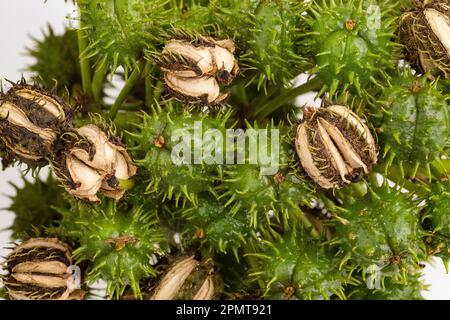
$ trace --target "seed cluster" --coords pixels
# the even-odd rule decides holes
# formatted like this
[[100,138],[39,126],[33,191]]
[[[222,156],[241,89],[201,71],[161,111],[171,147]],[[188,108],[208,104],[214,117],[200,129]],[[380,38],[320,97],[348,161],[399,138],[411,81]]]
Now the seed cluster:
[[230,39],[220,40],[202,36],[194,39],[172,39],[167,42],[161,54],[157,59],[164,73],[165,82],[168,90],[174,97],[183,102],[198,103],[205,105],[210,105],[219,104],[227,98],[227,94],[220,93],[220,85],[228,85],[239,72],[239,67],[237,61],[234,56],[235,48],[234,42]]
[[19,84],[15,84],[7,93],[0,96],[0,153],[3,158],[4,167],[15,161],[25,162],[32,167],[40,167],[51,164],[60,181],[71,195],[77,198],[93,202],[100,201],[96,195],[99,190],[108,197],[120,200],[126,191],[120,187],[120,180],[127,180],[136,174],[136,168],[127,152],[126,148],[117,137],[95,125],[87,125],[80,128],[73,128],[71,108],[61,98],[41,88],[27,84],[22,80]]

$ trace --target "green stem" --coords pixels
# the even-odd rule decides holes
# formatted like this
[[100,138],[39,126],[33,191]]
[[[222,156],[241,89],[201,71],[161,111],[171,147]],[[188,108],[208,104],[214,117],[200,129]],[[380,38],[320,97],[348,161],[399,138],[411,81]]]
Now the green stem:
[[126,81],[124,86],[120,92],[113,105],[109,113],[110,120],[114,120],[116,116],[118,111],[136,83],[137,83],[144,69],[145,65],[145,61],[138,61],[133,71]]
[[432,162],[431,167],[432,171],[439,177],[448,177],[450,174],[450,160],[449,160],[439,159],[441,160],[436,160]]
[[135,184],[133,179],[124,180],[120,179],[119,182],[119,186],[121,189],[128,190],[132,188]]
[[[243,247],[244,254],[243,255],[249,265],[251,269],[256,270],[257,270],[257,263],[255,260],[254,256],[253,256],[250,254],[255,253],[255,248],[249,244],[252,244],[250,243],[246,243]],[[263,280],[262,279],[258,279],[257,282],[259,286],[262,290],[266,290],[266,286]]]
[[160,98],[164,90],[164,83],[160,81],[158,81],[155,87],[154,92],[154,100],[158,101]]
[[100,103],[101,101],[101,95],[106,74],[108,68],[106,63],[103,63],[102,65],[97,68],[94,74],[91,87],[92,89],[92,95],[94,99],[95,102]]
[[[144,102],[142,100],[138,100],[138,101],[126,103],[123,103],[120,108],[122,110],[131,111],[135,111],[142,110],[142,106]],[[111,105],[107,105],[105,106],[110,108],[113,106]]]
[[306,231],[309,231],[311,236],[315,239],[320,239],[320,235],[318,231],[311,222],[306,216],[303,211],[298,208],[291,207],[289,210],[292,214],[303,227]]
[[318,90],[323,84],[322,79],[315,77],[304,84],[300,86],[288,89],[282,93],[274,99],[270,101],[265,104],[255,112],[255,114],[259,120],[260,120],[266,117],[294,99],[298,96],[309,92]]
[[145,66],[145,73],[144,77],[145,81],[145,102],[147,107],[151,106],[153,102],[154,92],[154,87],[152,83],[151,72],[152,74],[153,65],[150,64],[150,62],[147,62]]
[[244,85],[240,85],[236,87],[236,98],[238,102],[239,103],[243,105],[248,105],[249,101],[248,102],[248,98]]
[[391,165],[385,176],[385,169],[384,165],[380,165],[375,167],[373,172],[370,176],[376,181],[375,172],[377,172],[384,176],[389,180],[411,192],[413,192],[419,196],[423,196],[425,193],[423,186],[419,183],[413,183],[408,179],[402,176],[401,171],[399,167],[395,165]]
[[80,64],[82,81],[83,92],[86,94],[91,95],[91,71],[89,61],[90,60],[86,58],[82,58],[82,55],[85,51],[88,46],[88,42],[87,37],[84,30],[80,26],[77,32],[78,37],[79,55]]

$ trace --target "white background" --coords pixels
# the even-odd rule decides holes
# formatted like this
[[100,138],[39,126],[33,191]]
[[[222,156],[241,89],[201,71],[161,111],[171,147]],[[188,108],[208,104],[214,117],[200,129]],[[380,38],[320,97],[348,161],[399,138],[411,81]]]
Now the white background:
[[[23,71],[33,60],[25,55],[25,48],[33,45],[30,36],[38,38],[42,37],[42,32],[49,23],[56,33],[61,33],[65,25],[69,24],[67,17],[74,16],[74,8],[70,0],[66,3],[62,0],[48,0],[46,4],[41,0],[0,0],[0,30],[1,34],[0,51],[0,78],[5,78],[15,81],[19,79]],[[430,285],[429,291],[424,292],[424,296],[429,299],[450,299],[450,275],[446,274],[443,265],[440,260],[435,260],[425,268],[425,282]],[[10,168],[5,171],[0,171],[0,230],[7,228],[12,222],[13,214],[1,209],[9,206],[10,202],[7,196],[13,192],[13,188],[9,185],[9,181],[20,185],[20,170],[16,168]],[[0,258],[8,253],[4,248],[9,243],[9,231],[0,231]],[[44,169],[41,175],[45,177],[48,172]]]

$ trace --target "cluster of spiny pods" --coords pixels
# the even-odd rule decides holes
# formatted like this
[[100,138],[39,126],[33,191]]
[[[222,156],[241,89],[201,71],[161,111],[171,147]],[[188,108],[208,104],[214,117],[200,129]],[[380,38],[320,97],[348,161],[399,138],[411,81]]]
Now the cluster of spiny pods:
[[[77,199],[95,203],[99,201],[98,193],[119,201],[126,191],[127,181],[136,175],[137,168],[128,154],[127,149],[113,133],[112,129],[90,124],[74,129],[71,119],[72,110],[62,99],[43,89],[20,82],[0,97],[0,150],[4,163],[17,161],[40,167],[50,164],[64,188]],[[355,182],[368,173],[377,161],[379,149],[369,128],[362,119],[347,106],[339,104],[328,104],[318,109],[307,107],[303,109],[304,120],[296,126],[295,149],[304,171],[315,184],[324,189],[335,189]],[[210,106],[223,103],[228,95],[221,92],[221,86],[229,85],[239,72],[238,62],[234,56],[235,46],[232,40],[198,36],[194,38],[180,37],[169,40],[154,60],[160,64],[167,90],[172,97],[184,103]],[[34,238],[14,248],[6,263],[8,275],[2,280],[11,299],[79,299],[85,295],[77,286],[73,271],[72,250],[59,240],[49,238]],[[448,6],[445,2],[437,5],[425,1],[424,6],[407,12],[402,16],[400,30],[411,58],[424,72],[443,73],[447,78],[449,40],[438,28],[448,21]],[[201,262],[194,254],[161,264],[163,276],[158,280],[152,279],[146,286],[145,299],[210,299],[215,296],[216,284],[214,269],[210,261]],[[353,223],[344,223],[336,230],[341,233],[346,250],[370,261],[390,255],[391,249],[364,242],[365,237],[357,237],[358,226],[367,224],[365,208],[359,208],[359,202],[348,202],[359,215]],[[388,194],[381,199],[368,192],[367,197],[381,216],[374,217],[373,224],[392,225],[383,221],[383,209],[386,204],[397,209],[395,215],[415,222],[416,212],[408,207],[408,202],[399,193],[392,195],[386,186],[381,186],[379,192]],[[318,249],[299,239],[286,236],[279,247],[272,245],[274,254],[300,261],[296,255],[301,253],[305,261],[313,260],[317,264]],[[118,253],[128,244],[139,244],[141,248],[149,249],[154,243],[147,239],[115,235],[106,241],[97,236],[94,221],[90,226],[89,241],[102,245],[106,242],[113,245]],[[153,233],[151,219],[136,211],[129,215],[134,220],[125,227],[147,229],[142,232]],[[398,85],[402,92],[412,95],[429,87],[416,82]],[[395,242],[405,252],[414,248],[419,237],[411,230],[412,245],[402,238]],[[111,215],[103,212],[102,222],[116,219],[116,207],[110,206]],[[280,272],[290,282],[292,277],[289,272],[280,271],[276,264],[267,266],[273,273]],[[109,263],[99,254],[93,253],[93,260],[98,259],[99,269]],[[153,142],[156,148],[162,149],[167,147],[161,135]],[[431,53],[425,50],[431,46],[430,41],[440,43],[439,50]],[[288,285],[283,292],[290,298],[296,290]],[[132,293],[120,291],[124,299],[136,296],[137,289]],[[335,266],[323,257],[323,270]],[[346,31],[352,31],[355,25],[347,20]],[[281,184],[286,177],[276,176],[276,182]],[[404,136],[400,134],[395,137],[399,145]],[[398,265],[400,256],[390,257]],[[328,282],[341,286],[340,279]],[[390,200],[396,204],[387,204],[379,199]],[[389,133],[390,120],[383,129]],[[331,68],[333,72],[343,68]],[[278,278],[276,285],[283,284]],[[427,160],[433,156],[426,153]]]
[[[97,192],[116,200],[121,199],[125,192],[121,182],[129,180],[136,174],[136,168],[125,147],[111,131],[93,124],[74,129],[71,119],[72,110],[61,98],[36,86],[29,85],[22,81],[1,96],[0,113],[0,125],[3,161],[20,161],[34,167],[40,167],[49,164],[65,189],[77,199],[89,202],[99,202]],[[305,120],[297,129],[296,148],[304,169],[315,182],[324,188],[335,188],[359,179],[377,160],[375,142],[368,128],[360,118],[345,106],[331,105],[317,110],[305,108]],[[218,83],[229,83],[236,75],[239,69],[233,54],[234,43],[230,40],[220,40],[203,37],[192,41],[173,39],[168,42],[159,58],[168,90],[176,98],[184,102],[212,105],[218,103],[219,92],[215,89]],[[78,287],[73,286],[74,280],[71,251],[68,246],[56,239],[36,238],[17,246],[7,259],[8,276],[3,280],[10,296],[14,299],[78,299],[84,296]],[[183,257],[172,264],[158,286],[153,285],[149,299],[172,299],[178,297],[187,297],[197,299],[211,299],[214,295],[215,282],[212,267],[198,268],[204,264],[191,257]],[[183,284],[195,270],[197,278],[201,272],[204,281],[195,292],[182,290]],[[115,238],[114,243],[118,249],[131,239]],[[26,256],[19,261],[17,256]]]

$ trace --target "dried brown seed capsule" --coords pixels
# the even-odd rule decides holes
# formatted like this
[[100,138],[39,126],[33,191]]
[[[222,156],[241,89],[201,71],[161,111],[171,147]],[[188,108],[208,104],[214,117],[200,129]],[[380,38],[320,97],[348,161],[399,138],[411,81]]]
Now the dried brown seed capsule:
[[124,181],[128,180],[136,174],[137,169],[127,151],[125,146],[121,144],[117,138],[110,135],[95,125],[87,125],[66,133],[62,139],[64,141],[64,145],[53,164],[56,173],[65,186],[67,191],[75,197],[92,202],[99,202],[97,195],[99,191],[108,197],[118,200],[122,198],[125,191],[120,185],[120,181]]
[[198,37],[198,38],[186,40],[173,39],[168,41],[164,48],[161,56],[159,62],[165,72],[171,73],[179,77],[215,77],[218,82],[228,84],[239,73],[239,67],[237,61],[234,56],[235,47],[234,43],[231,39],[219,40],[207,37]]
[[70,121],[72,116],[71,108],[59,97],[51,93],[36,86],[28,85],[22,82],[22,83],[13,86],[7,93],[7,95],[19,97],[35,103],[41,107],[34,110],[30,109],[29,113],[35,112],[36,121],[40,121],[41,126],[51,127],[55,129],[62,127],[60,126],[66,127],[71,125]]
[[421,68],[424,73],[430,71],[435,74],[442,74],[446,79],[450,78],[450,5],[449,1],[422,1],[417,4],[416,8],[406,12],[401,16],[399,30],[399,34],[401,41],[405,46],[406,53],[409,60]]
[[4,95],[0,96],[0,139],[2,140],[4,156],[8,158],[7,161],[19,160],[32,165],[41,166],[47,164],[47,158],[51,157],[53,144],[59,134],[71,125],[70,108],[59,98],[46,91],[34,86],[29,85],[22,83],[15,85]]
[[151,293],[151,300],[172,300],[176,299],[197,300],[209,300],[214,299],[216,292],[216,279],[210,261],[204,262],[200,262],[195,259],[193,255],[189,257],[182,257],[173,264],[163,276],[158,284]]
[[3,277],[3,283],[10,298],[14,300],[79,300],[84,298],[84,292],[79,288],[81,273],[72,273],[76,268],[72,263],[72,256],[70,248],[64,243],[54,238],[33,238],[15,247],[7,258],[5,268],[9,273]]
[[199,103],[206,105],[212,105],[221,103],[226,99],[227,95],[225,94],[221,94],[219,85],[215,78],[211,77],[198,77],[192,78],[180,77],[171,73],[165,73],[165,80],[168,90],[178,99],[184,102]]
[[333,105],[317,109],[305,108],[305,121],[298,126],[295,144],[298,156],[304,169],[314,182],[327,189],[340,187],[355,181],[370,171],[372,165],[377,162],[377,154],[376,145],[369,129],[360,118],[345,106],[337,105]]

